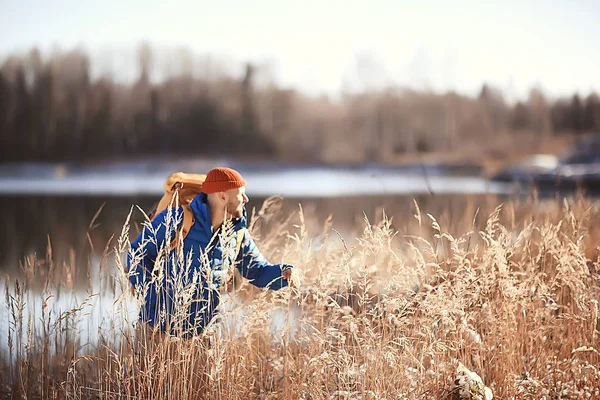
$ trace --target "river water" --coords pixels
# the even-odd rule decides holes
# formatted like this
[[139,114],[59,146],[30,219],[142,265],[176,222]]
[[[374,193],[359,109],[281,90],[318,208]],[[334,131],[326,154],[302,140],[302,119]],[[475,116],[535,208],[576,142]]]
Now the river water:
[[[478,197],[505,195],[510,192],[508,186],[490,182],[468,169],[445,168],[435,165],[416,165],[393,168],[384,166],[338,167],[252,163],[238,164],[225,160],[200,161],[188,160],[177,161],[163,160],[159,162],[142,161],[107,164],[70,165],[66,164],[38,164],[0,165],[0,204],[3,215],[3,222],[0,227],[0,271],[13,270],[27,255],[35,254],[43,257],[50,241],[55,258],[65,259],[72,250],[87,258],[86,249],[92,247],[102,250],[111,236],[119,233],[132,206],[137,205],[147,212],[153,208],[162,193],[162,186],[166,176],[175,171],[206,171],[216,165],[232,166],[242,172],[248,183],[247,192],[251,200],[248,209],[259,208],[267,197],[277,195],[283,198],[282,213],[296,212],[300,205],[311,210],[317,220],[323,220],[332,213],[337,229],[352,234],[352,229],[365,213],[371,219],[384,208],[392,216],[402,214],[402,210],[412,207],[413,199],[432,206],[435,211],[442,211],[453,202],[459,202],[467,196]],[[134,213],[134,220],[140,221],[141,213]]]

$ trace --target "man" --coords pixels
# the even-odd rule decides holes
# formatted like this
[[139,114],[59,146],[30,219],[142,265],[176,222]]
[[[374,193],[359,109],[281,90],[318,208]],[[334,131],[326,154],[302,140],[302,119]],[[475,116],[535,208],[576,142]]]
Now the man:
[[247,231],[246,205],[248,198],[245,192],[246,182],[238,171],[227,168],[215,168],[208,173],[202,187],[202,191],[190,203],[194,221],[181,246],[182,252],[177,249],[170,250],[170,245],[182,220],[183,207],[165,209],[153,219],[150,225],[146,226],[132,244],[127,260],[130,281],[138,294],[145,299],[140,311],[140,319],[159,330],[177,336],[199,335],[215,318],[223,289],[229,282],[228,266],[235,266],[241,275],[257,287],[277,290],[288,285],[291,275],[291,264],[270,264],[259,250]]

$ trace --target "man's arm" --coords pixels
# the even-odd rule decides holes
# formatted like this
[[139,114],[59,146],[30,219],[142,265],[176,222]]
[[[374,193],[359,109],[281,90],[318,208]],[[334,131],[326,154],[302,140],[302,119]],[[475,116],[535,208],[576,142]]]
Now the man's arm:
[[269,287],[269,289],[276,290],[288,286],[292,265],[286,264],[270,264],[257,247],[254,241],[246,230],[244,234],[244,239],[236,264],[237,268],[243,277],[247,279],[254,285],[261,288]]
[[169,222],[169,232],[172,240],[175,234],[174,221],[176,220],[180,223],[181,217],[183,210],[180,206],[175,213],[174,209],[170,214],[166,208],[154,218],[149,225],[145,225],[139,235],[131,244],[131,248],[127,255],[127,266],[129,273],[129,279],[134,287],[141,283],[143,284],[151,273],[153,269],[154,262],[158,255],[159,251],[170,245],[170,241],[165,244],[165,239],[167,232],[167,219],[172,218]]

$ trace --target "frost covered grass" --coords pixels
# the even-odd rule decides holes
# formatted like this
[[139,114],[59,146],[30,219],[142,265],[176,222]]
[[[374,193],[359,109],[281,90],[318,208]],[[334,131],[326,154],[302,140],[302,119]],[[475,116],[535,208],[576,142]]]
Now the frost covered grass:
[[[296,265],[295,287],[275,292],[261,291],[245,285],[223,305],[222,316],[203,336],[186,339],[165,336],[135,324],[139,295],[131,292],[123,262],[133,229],[128,220],[121,234],[86,271],[88,282],[83,288],[72,283],[77,266],[73,264],[54,265],[50,248],[45,260],[29,259],[20,275],[3,278],[2,317],[0,351],[2,385],[0,392],[10,397],[45,398],[223,398],[358,399],[487,398],[543,399],[560,398],[596,398],[600,396],[598,310],[599,290],[597,253],[599,208],[582,197],[561,202],[537,200],[453,211],[451,227],[414,204],[411,221],[401,221],[402,233],[394,228],[396,222],[383,216],[379,221],[364,221],[362,234],[353,241],[337,233],[334,221],[321,221],[319,233],[308,228],[302,210],[290,216],[278,214],[277,199],[270,199],[252,219],[252,230],[262,250],[274,263],[283,260]],[[181,283],[180,310],[188,306],[185,283]]]

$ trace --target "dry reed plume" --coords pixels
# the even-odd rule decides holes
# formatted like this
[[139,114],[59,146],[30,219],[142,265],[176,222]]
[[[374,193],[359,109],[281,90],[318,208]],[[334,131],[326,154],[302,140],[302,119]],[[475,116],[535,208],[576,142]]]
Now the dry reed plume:
[[[223,307],[223,318],[202,336],[191,339],[164,337],[149,330],[134,328],[136,296],[132,295],[123,262],[129,243],[129,219],[119,239],[106,249],[98,267],[90,269],[88,288],[68,287],[73,266],[55,266],[49,253],[45,263],[30,260],[23,269],[24,278],[6,277],[4,303],[9,322],[8,333],[0,347],[2,385],[0,389],[7,396],[30,398],[190,398],[383,399],[463,398],[454,384],[460,364],[477,373],[498,399],[600,398],[600,381],[598,345],[598,267],[595,238],[599,209],[587,200],[581,198],[560,202],[511,203],[458,218],[457,226],[467,226],[458,237],[447,232],[456,228],[443,226],[415,204],[411,235],[399,235],[387,217],[376,223],[366,221],[362,237],[346,242],[326,220],[319,235],[308,232],[302,211],[288,218],[273,214],[277,200],[271,198],[253,219],[253,229],[263,251],[273,262],[284,259],[297,265],[295,288],[273,292],[243,289]],[[187,306],[186,285],[181,282],[179,302],[182,311]],[[481,389],[473,386],[470,398],[484,398]],[[69,304],[70,308],[58,310],[51,304]],[[91,311],[105,306],[104,312]]]

